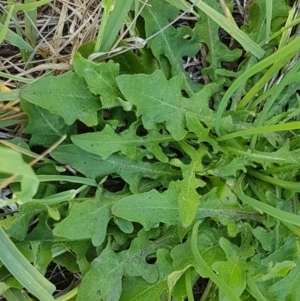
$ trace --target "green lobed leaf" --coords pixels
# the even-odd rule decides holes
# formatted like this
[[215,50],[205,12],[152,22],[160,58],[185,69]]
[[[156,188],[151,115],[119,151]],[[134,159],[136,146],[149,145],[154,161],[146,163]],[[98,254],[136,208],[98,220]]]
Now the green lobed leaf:
[[300,296],[300,292],[298,288],[299,287],[300,277],[300,270],[299,261],[296,261],[296,267],[294,267],[286,277],[273,284],[269,289],[269,295],[271,299],[275,301],[288,300],[294,301],[299,300]]
[[[199,51],[200,45],[199,41],[194,35],[194,31],[187,27],[180,27],[176,29],[173,26],[165,27],[178,16],[179,10],[164,1],[156,0],[149,0],[147,5],[143,10],[141,14],[145,21],[145,30],[147,38],[160,31],[160,33],[148,41],[148,44],[151,49],[153,54],[159,62],[167,77],[171,75],[174,76],[183,71],[183,64],[182,57],[192,57]],[[184,35],[189,35],[192,39],[186,39]]]
[[197,211],[196,220],[203,219],[208,217],[218,221],[224,225],[228,225],[229,222],[233,222],[237,223],[240,219],[249,220],[259,220],[263,217],[258,212],[249,208],[241,208],[237,201],[236,195],[232,193],[226,184],[218,187],[215,182],[212,183],[215,187],[206,194],[201,197],[201,201]]
[[74,240],[91,238],[94,246],[99,246],[104,240],[106,235],[108,223],[112,216],[111,213],[111,208],[118,199],[124,197],[124,195],[112,194],[108,192],[104,192],[98,191],[95,198],[74,204],[71,209],[67,217],[56,226],[53,231],[54,235]]
[[84,58],[78,53],[74,54],[74,59],[73,63],[75,71],[78,75],[84,77],[91,92],[96,95],[100,95],[101,100],[103,108],[109,108],[115,105],[115,101],[122,96],[119,90],[115,79],[119,74],[119,65],[114,63],[110,61],[106,63],[99,63],[97,64]]
[[45,77],[40,79],[21,89],[20,93],[21,97],[31,103],[41,107],[47,110],[51,113],[62,117],[65,121],[67,125],[70,125],[78,119],[88,126],[98,125],[97,112],[101,107],[100,99],[91,93],[86,84],[85,80],[72,72],[68,72],[62,75],[53,77]]
[[47,211],[47,207],[45,205],[38,203],[32,202],[27,203],[23,204],[19,207],[19,211],[17,216],[11,227],[7,230],[8,234],[13,237],[21,241],[25,239],[28,229],[30,223],[34,217],[35,216],[37,216],[42,213]]
[[212,146],[213,148],[214,153],[220,152],[224,152],[221,147],[217,142],[210,134],[210,129],[203,126],[201,122],[202,120],[197,118],[193,113],[187,112],[186,114],[186,118],[187,128],[188,128],[190,132],[194,132],[198,138],[198,142],[206,142]]
[[157,266],[146,263],[146,259],[149,255],[154,254],[160,249],[165,248],[170,244],[177,240],[177,235],[171,234],[161,237],[153,242],[149,240],[145,231],[141,230],[136,238],[132,242],[129,249],[116,254],[111,248],[110,243],[107,246],[103,252],[93,261],[91,270],[84,277],[80,287],[77,299],[79,301],[92,301],[101,298],[107,301],[114,301],[119,300],[122,290],[122,277],[125,276],[135,277],[139,276],[149,283],[155,283],[159,278],[158,270]]
[[201,147],[197,150],[187,145],[182,143],[184,145],[183,149],[187,152],[191,159],[191,163],[187,165],[181,165],[183,180],[175,182],[175,188],[178,193],[178,203],[180,220],[184,228],[186,228],[190,226],[196,216],[198,207],[200,203],[200,197],[197,191],[197,188],[206,186],[206,184],[204,181],[196,177],[198,172],[203,172],[202,160],[207,151],[206,147]]
[[215,84],[209,85],[204,88],[192,98],[188,99],[181,96],[181,89],[185,90],[181,75],[174,77],[168,82],[162,71],[158,70],[150,75],[122,75],[117,78],[117,82],[120,89],[128,101],[137,106],[137,116],[142,115],[143,126],[148,130],[152,130],[156,128],[156,124],[162,123],[166,123],[166,128],[176,140],[181,140],[186,133],[185,126],[185,116],[188,111],[192,113],[210,127],[212,127],[214,122],[214,115],[208,106],[208,101],[217,86]]
[[107,246],[101,253],[92,263],[91,269],[87,273],[83,279],[80,285],[79,291],[77,297],[76,301],[92,301],[105,298],[106,301],[114,301],[119,300],[122,288],[122,284],[121,280],[123,273],[123,269],[122,262],[118,255],[112,250],[109,243]]
[[236,177],[239,170],[240,171],[246,172],[247,171],[246,166],[251,164],[249,160],[248,160],[243,157],[237,157],[227,161],[228,163],[229,161],[228,165],[225,160],[225,162],[220,162],[220,166],[217,162],[217,166],[213,169],[208,172],[211,174],[220,177],[227,177],[232,176]]
[[[134,52],[135,50],[131,51],[129,50],[127,51],[119,54],[113,59],[116,64],[117,62],[120,66],[120,73],[123,74],[130,74],[147,73],[151,73],[151,69],[147,68],[146,67],[141,60],[141,58]],[[123,42],[119,43],[122,45]]]
[[[178,198],[178,191],[176,191],[176,183],[171,182],[168,189],[164,192],[160,193],[156,190],[152,190],[148,192],[129,196],[122,198],[115,203],[112,208],[112,214],[127,220],[140,223],[144,228],[147,231],[155,227],[160,223],[164,223],[168,225],[177,225],[180,221],[179,217]],[[237,222],[242,219],[247,220],[258,220],[263,217],[256,211],[246,208],[241,208],[236,199],[234,194],[229,194],[225,188],[228,187],[224,184],[225,190],[216,194],[216,189],[212,190],[207,194],[201,197],[201,201],[197,209],[196,215],[196,219],[212,218],[219,221],[226,226],[231,221]],[[223,189],[221,186],[219,190]]]
[[110,125],[106,124],[105,128],[101,132],[89,133],[72,136],[72,142],[84,150],[100,156],[105,160],[113,153],[121,152],[128,157],[133,159],[136,155],[138,150],[138,147],[143,146],[152,152],[157,158],[159,160],[163,162],[168,162],[168,158],[164,155],[158,143],[167,143],[173,140],[172,136],[159,134],[156,130],[150,131],[147,136],[137,136],[135,132],[136,130],[134,126],[118,134],[113,129]]
[[254,247],[249,244],[251,236],[248,233],[248,239],[244,240],[240,248],[229,241],[225,238],[220,238],[220,245],[226,254],[227,260],[223,261],[215,262],[212,267],[225,282],[232,288],[236,295],[240,297],[246,287],[246,278],[247,264],[248,258],[253,256],[255,252]]
[[48,111],[37,105],[35,105],[27,101],[23,100],[21,103],[22,108],[28,116],[28,122],[23,132],[23,133],[31,135],[30,144],[33,145],[40,145],[46,147],[50,147],[54,143],[58,141],[63,135],[70,135],[75,133],[75,125],[71,126],[67,126],[64,121],[62,117],[52,114]]
[[[249,4],[248,9],[248,26],[243,26],[242,29],[247,32],[250,37],[254,40],[259,43],[265,40],[266,26],[266,6],[267,4],[265,0],[256,0]],[[280,29],[283,23],[280,23],[280,19],[286,20],[287,15],[290,8],[287,5],[286,1],[282,0],[273,0],[272,11],[272,22],[271,31],[275,32]]]
[[152,190],[148,192],[142,194],[138,194],[126,197],[121,199],[113,205],[112,209],[112,213],[117,216],[133,222],[138,222],[143,225],[144,229],[147,231],[154,227],[158,226],[160,222],[170,225],[176,225],[179,220],[178,212],[177,195],[176,191],[174,189],[174,185],[175,184],[171,183],[168,190],[160,194],[157,190]]
[[284,235],[286,236],[285,238],[278,248],[274,248],[274,252],[270,254],[267,253],[265,258],[261,259],[262,266],[263,265],[267,267],[271,264],[275,263],[276,262],[283,262],[287,260],[298,262],[300,259],[300,255],[298,251],[297,253],[297,249],[299,246],[298,237],[292,234],[288,235]]
[[191,237],[191,250],[194,257],[195,262],[194,267],[197,273],[201,276],[206,278],[210,278],[211,281],[214,282],[219,289],[220,293],[219,294],[219,298],[223,300],[223,296],[226,296],[229,300],[234,301],[240,301],[240,299],[235,293],[233,289],[221,278],[215,273],[213,271],[209,265],[200,253],[198,247],[198,229],[199,225],[203,222],[200,220],[194,224]]
[[127,277],[124,282],[121,296],[119,301],[125,301],[129,300],[134,301],[161,301],[161,296],[163,292],[167,290],[167,279],[168,275],[172,272],[172,261],[168,251],[164,249],[159,249],[157,252],[157,259],[155,264],[157,268],[159,276],[158,280],[154,283],[149,283],[140,277]]
[[187,288],[185,282],[185,275],[189,269],[190,270],[193,266],[188,264],[181,270],[172,271],[168,276],[167,279],[169,295],[169,299],[178,301],[182,301],[186,300],[187,294]]
[[[195,30],[199,40],[206,45],[208,49],[207,48],[205,59],[209,66],[203,69],[202,73],[210,77],[211,81],[216,82],[220,81],[220,76],[216,72],[216,70],[221,69],[223,62],[234,62],[240,57],[242,53],[240,49],[236,48],[234,50],[230,50],[225,44],[221,42],[219,35],[220,26],[215,22],[205,13],[201,10],[199,10],[199,14],[200,20],[196,23]],[[219,2],[215,0],[205,0],[204,3],[209,4],[210,7],[219,12],[223,11]],[[218,95],[215,95],[215,99],[219,97]]]
[[125,155],[114,154],[105,160],[102,160],[99,156],[89,153],[74,145],[63,145],[55,149],[51,154],[54,159],[63,164],[68,164],[81,173],[90,178],[96,178],[100,179],[111,174],[119,175],[130,185],[130,189],[135,193],[139,191],[142,178],[146,178],[156,180],[167,187],[171,181],[180,178],[181,173],[173,170],[169,164],[159,163],[150,164],[142,161],[142,158],[131,159],[124,156]]

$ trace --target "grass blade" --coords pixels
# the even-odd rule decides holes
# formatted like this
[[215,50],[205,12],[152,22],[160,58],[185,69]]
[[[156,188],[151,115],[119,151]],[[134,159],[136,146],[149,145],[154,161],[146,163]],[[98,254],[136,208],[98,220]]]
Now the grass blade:
[[[300,38],[297,38],[287,45],[258,63],[243,73],[243,75],[236,79],[226,92],[220,103],[216,116],[216,122],[215,129],[219,137],[221,135],[220,130],[220,124],[223,112],[225,111],[228,102],[231,97],[236,90],[245,82],[252,76],[256,74],[284,57],[293,57],[299,50],[299,42]],[[243,109],[242,107],[238,109]]]
[[298,182],[294,182],[290,181],[282,180],[265,175],[261,173],[257,172],[253,170],[249,170],[248,173],[256,178],[266,182],[285,189],[297,192],[300,192],[300,186]]
[[11,44],[18,47],[19,49],[23,49],[29,51],[33,51],[33,48],[25,41],[18,35],[9,29],[5,30],[5,26],[2,24],[0,24],[0,31],[1,35],[6,31],[5,35],[5,39]]
[[5,37],[7,34],[10,20],[12,16],[14,6],[11,6],[9,11],[8,12],[6,19],[3,25],[1,23],[0,32],[0,43],[2,43],[2,42],[5,38]]
[[97,52],[101,51],[102,52],[108,52],[112,46],[124,21],[125,21],[126,16],[129,11],[132,4],[133,0],[128,0],[126,1],[114,1],[113,10],[110,12],[106,10],[110,10],[110,7],[106,7],[105,12],[106,18],[103,18],[100,26],[98,35],[94,51]]
[[271,29],[272,14],[273,8],[273,0],[266,0],[266,31],[266,39],[268,39],[270,35]]
[[246,34],[239,29],[236,24],[234,24],[231,22],[225,17],[213,9],[208,5],[202,1],[197,0],[193,0],[192,2],[212,19],[222,28],[226,31],[236,40],[241,44],[246,51],[248,51],[258,58],[261,58],[264,54],[265,53],[263,49],[246,35]]
[[[30,11],[27,13],[25,13],[25,33],[28,40],[30,41],[31,45],[36,45],[37,33],[36,29],[34,25],[37,24],[37,9]],[[24,2],[26,3],[25,4],[35,3],[35,0],[28,0]]]
[[244,130],[235,132],[225,135],[222,136],[216,139],[218,141],[223,141],[242,136],[252,135],[257,134],[261,134],[273,132],[284,131],[299,129],[300,129],[300,122],[290,122],[292,123],[280,124],[272,125],[268,126],[258,127]]
[[31,11],[35,10],[39,7],[49,3],[53,1],[54,0],[41,0],[33,3],[21,4],[15,5],[13,11],[21,11],[19,10],[26,11]]
[[257,210],[265,213],[276,218],[277,219],[285,223],[294,225],[300,227],[300,216],[295,214],[290,213],[280,210],[269,205],[258,201],[250,197],[246,196],[243,192],[241,188],[241,184],[242,178],[241,178],[237,181],[236,186],[236,193],[239,199],[246,204],[251,206]]
[[0,228],[0,258],[3,263],[6,267],[11,273],[23,286],[40,300],[47,301],[53,301],[52,293],[55,291],[55,286],[47,280],[33,267],[16,247],[1,227]]

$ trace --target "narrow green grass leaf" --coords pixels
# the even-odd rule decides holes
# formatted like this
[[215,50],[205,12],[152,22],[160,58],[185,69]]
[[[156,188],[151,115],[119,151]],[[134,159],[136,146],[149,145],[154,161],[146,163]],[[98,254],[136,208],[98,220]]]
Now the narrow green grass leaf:
[[125,1],[113,1],[113,5],[111,7],[107,7],[106,10],[113,9],[109,12],[106,11],[107,19],[101,21],[98,35],[95,47],[94,52],[108,52],[111,48],[116,39],[116,38],[121,27],[124,22],[134,0],[127,0]]
[[81,184],[90,186],[95,187],[99,186],[95,180],[84,177],[69,176],[61,175],[37,175],[37,179],[38,178],[40,182],[49,182],[56,181],[74,183]]
[[247,284],[249,288],[250,292],[254,298],[258,301],[267,301],[267,299],[265,298],[250,274],[247,274]]
[[54,301],[52,294],[55,290],[55,286],[43,277],[27,260],[16,247],[9,238],[2,228],[0,226],[0,258],[2,262],[5,266],[18,281],[30,292],[40,300],[47,301]]
[[257,134],[261,134],[273,132],[283,131],[287,131],[291,130],[300,129],[300,122],[290,122],[292,123],[281,124],[259,127],[240,131],[221,136],[216,139],[218,142],[223,141],[231,139],[238,137],[252,135]]
[[[8,42],[22,50],[33,51],[33,48],[20,36],[9,29],[7,29],[6,33],[5,38]],[[2,24],[0,24],[0,31],[1,33],[4,29],[4,25]],[[25,79],[28,80],[29,82],[29,79]],[[22,80],[19,81],[23,82]],[[30,82],[32,81],[31,79]]]
[[182,0],[166,0],[166,2],[167,2],[173,6],[183,11],[187,11],[185,10],[189,9],[190,5],[188,5],[186,1]]
[[238,104],[237,109],[246,108],[246,107],[251,100],[260,92],[267,83],[275,74],[279,72],[279,70],[285,66],[290,59],[291,58],[287,58],[283,57],[282,59],[275,62],[272,66],[253,86],[245,95],[240,101]]
[[[215,129],[218,136],[221,136],[220,127],[222,115],[225,110],[227,105],[230,98],[237,89],[252,76],[256,74],[284,57],[293,57],[299,50],[299,46],[300,38],[297,38],[287,45],[258,63],[253,66],[236,79],[226,92],[222,99],[217,112],[215,124]],[[244,108],[239,108],[242,109]]]
[[[98,187],[98,185],[96,181],[95,180],[84,177],[71,176],[59,175],[36,175],[40,183],[49,182],[59,182],[74,183],[91,186],[94,187]],[[13,181],[14,182],[20,182],[22,178],[18,178]],[[7,179],[0,179],[0,184],[5,180]]]
[[74,300],[71,298],[75,298],[77,296],[79,288],[79,286],[78,286],[74,288],[65,294],[64,294],[59,297],[54,300],[56,301],[61,301]]
[[[290,25],[296,21],[300,22],[300,19],[293,21],[293,20],[295,13],[296,8],[294,6],[289,12],[289,14],[285,24],[284,28],[288,28]],[[278,49],[282,48],[287,42],[289,37],[290,31],[286,30],[282,33],[282,34],[279,45],[278,44]]]
[[[300,216],[295,214],[290,213],[280,210],[269,205],[258,201],[244,194],[244,193],[241,188],[241,181],[239,180],[236,185],[236,193],[240,200],[248,205],[249,205],[260,211],[272,216],[277,219],[288,224],[291,224],[300,227]],[[299,192],[299,187],[298,190]]]
[[14,7],[13,11],[32,11],[37,9],[37,8],[49,3],[53,1],[54,0],[39,0],[41,1],[36,1],[33,3],[20,4],[14,5]]
[[267,39],[260,43],[259,45],[262,46],[268,43],[277,37],[282,34],[283,36],[281,39],[280,43],[280,47],[278,47],[278,49],[283,47],[283,41],[286,41],[286,37],[288,36],[289,29],[290,29],[295,26],[299,24],[300,22],[300,18],[297,19],[289,23],[287,21],[287,25],[286,25],[279,30],[273,34]]
[[[271,96],[270,96],[264,104],[263,108],[256,119],[255,124],[256,127],[264,126],[263,125],[267,120],[267,116],[275,102],[280,96],[279,97],[280,94],[286,86],[290,85],[294,82],[300,80],[300,72],[296,73],[299,70],[300,66],[300,61],[298,61],[288,72],[282,80],[275,86]],[[251,138],[250,149],[254,149],[258,137],[256,135]]]
[[270,35],[271,29],[272,14],[273,10],[273,0],[267,0],[265,1],[266,9],[266,39],[268,39]]
[[257,172],[253,170],[249,170],[248,173],[253,176],[261,180],[283,188],[289,190],[293,191],[300,192],[300,186],[298,182],[294,182],[290,181],[282,180],[265,175],[261,173]]
[[[29,40],[31,45],[36,45],[37,35],[37,31],[36,27],[37,21],[37,9],[36,9],[26,12],[25,13],[25,35],[28,40]],[[34,0],[26,0],[25,3],[26,4],[35,3],[36,5],[36,1]]]
[[[17,100],[19,97],[19,91],[21,90],[17,89],[13,89],[15,90],[12,90],[8,92],[0,91],[0,101],[4,101]],[[1,73],[0,75],[1,77]]]
[[[2,72],[0,72],[0,76],[4,78],[11,79],[21,83],[25,83],[28,84],[32,82],[34,80],[30,79],[29,79],[17,76]],[[1,29],[1,23],[0,25],[0,31]]]
[[253,41],[242,31],[238,28],[236,24],[234,24],[228,20],[222,15],[213,9],[203,1],[196,0],[192,0],[193,3],[200,9],[204,12],[211,18],[222,28],[227,31],[230,35],[240,43],[246,51],[248,51],[254,55],[258,58],[261,58],[264,54],[265,53],[263,49],[257,44]]
[[11,6],[7,14],[5,22],[3,25],[1,23],[0,32],[0,45],[5,38],[7,34],[10,20],[12,16],[13,12],[13,10],[14,6]]

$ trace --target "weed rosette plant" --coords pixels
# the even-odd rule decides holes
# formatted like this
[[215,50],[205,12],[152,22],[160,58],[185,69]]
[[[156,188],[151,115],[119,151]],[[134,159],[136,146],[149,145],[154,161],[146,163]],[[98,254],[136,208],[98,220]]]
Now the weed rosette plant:
[[[1,188],[8,186],[13,196],[0,202],[3,208],[14,205],[14,211],[5,211],[0,222],[0,291],[7,300],[40,300],[171,301],[196,300],[193,287],[199,278],[207,278],[207,284],[200,300],[279,300],[299,300],[300,268],[299,238],[300,228],[299,205],[300,142],[299,101],[300,77],[299,44],[299,1],[292,8],[283,0],[270,1],[254,0],[244,8],[239,1],[228,3],[211,0],[199,1],[151,0],[143,2],[129,1],[103,1],[101,21],[96,39],[80,46],[73,58],[73,70],[57,76],[46,75],[11,92],[0,92],[1,101],[20,97],[22,108],[29,118],[23,133],[30,142],[18,138],[13,139],[0,148],[1,164]],[[77,280],[62,292],[58,292],[47,276],[52,265],[61,267],[75,275]],[[237,25],[232,15],[237,9],[244,18],[244,24]],[[219,37],[220,27],[229,33],[226,40]],[[10,4],[7,20],[15,6]],[[46,150],[40,157],[36,153],[39,149]],[[189,21],[187,25],[182,21],[185,15]]]

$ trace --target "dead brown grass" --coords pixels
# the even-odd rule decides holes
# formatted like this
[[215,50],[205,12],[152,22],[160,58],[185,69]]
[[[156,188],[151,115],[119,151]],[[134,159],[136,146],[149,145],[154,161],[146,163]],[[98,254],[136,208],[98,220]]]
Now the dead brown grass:
[[[34,49],[26,62],[23,61],[19,50],[6,42],[2,43],[0,50],[0,72],[19,76],[27,79],[34,80],[50,72],[54,74],[59,74],[71,69],[72,57],[81,45],[89,40],[94,39],[98,26],[101,14],[101,7],[99,1],[93,0],[76,0],[72,1],[56,0],[38,9],[36,24],[32,24],[37,33],[37,40],[35,45],[26,37],[25,28],[24,13],[17,14],[17,19],[11,20],[9,28],[14,32],[17,28],[23,33],[23,37]],[[0,77],[0,84],[14,88],[18,88],[19,82]],[[5,11],[6,1],[0,1],[0,15]]]

